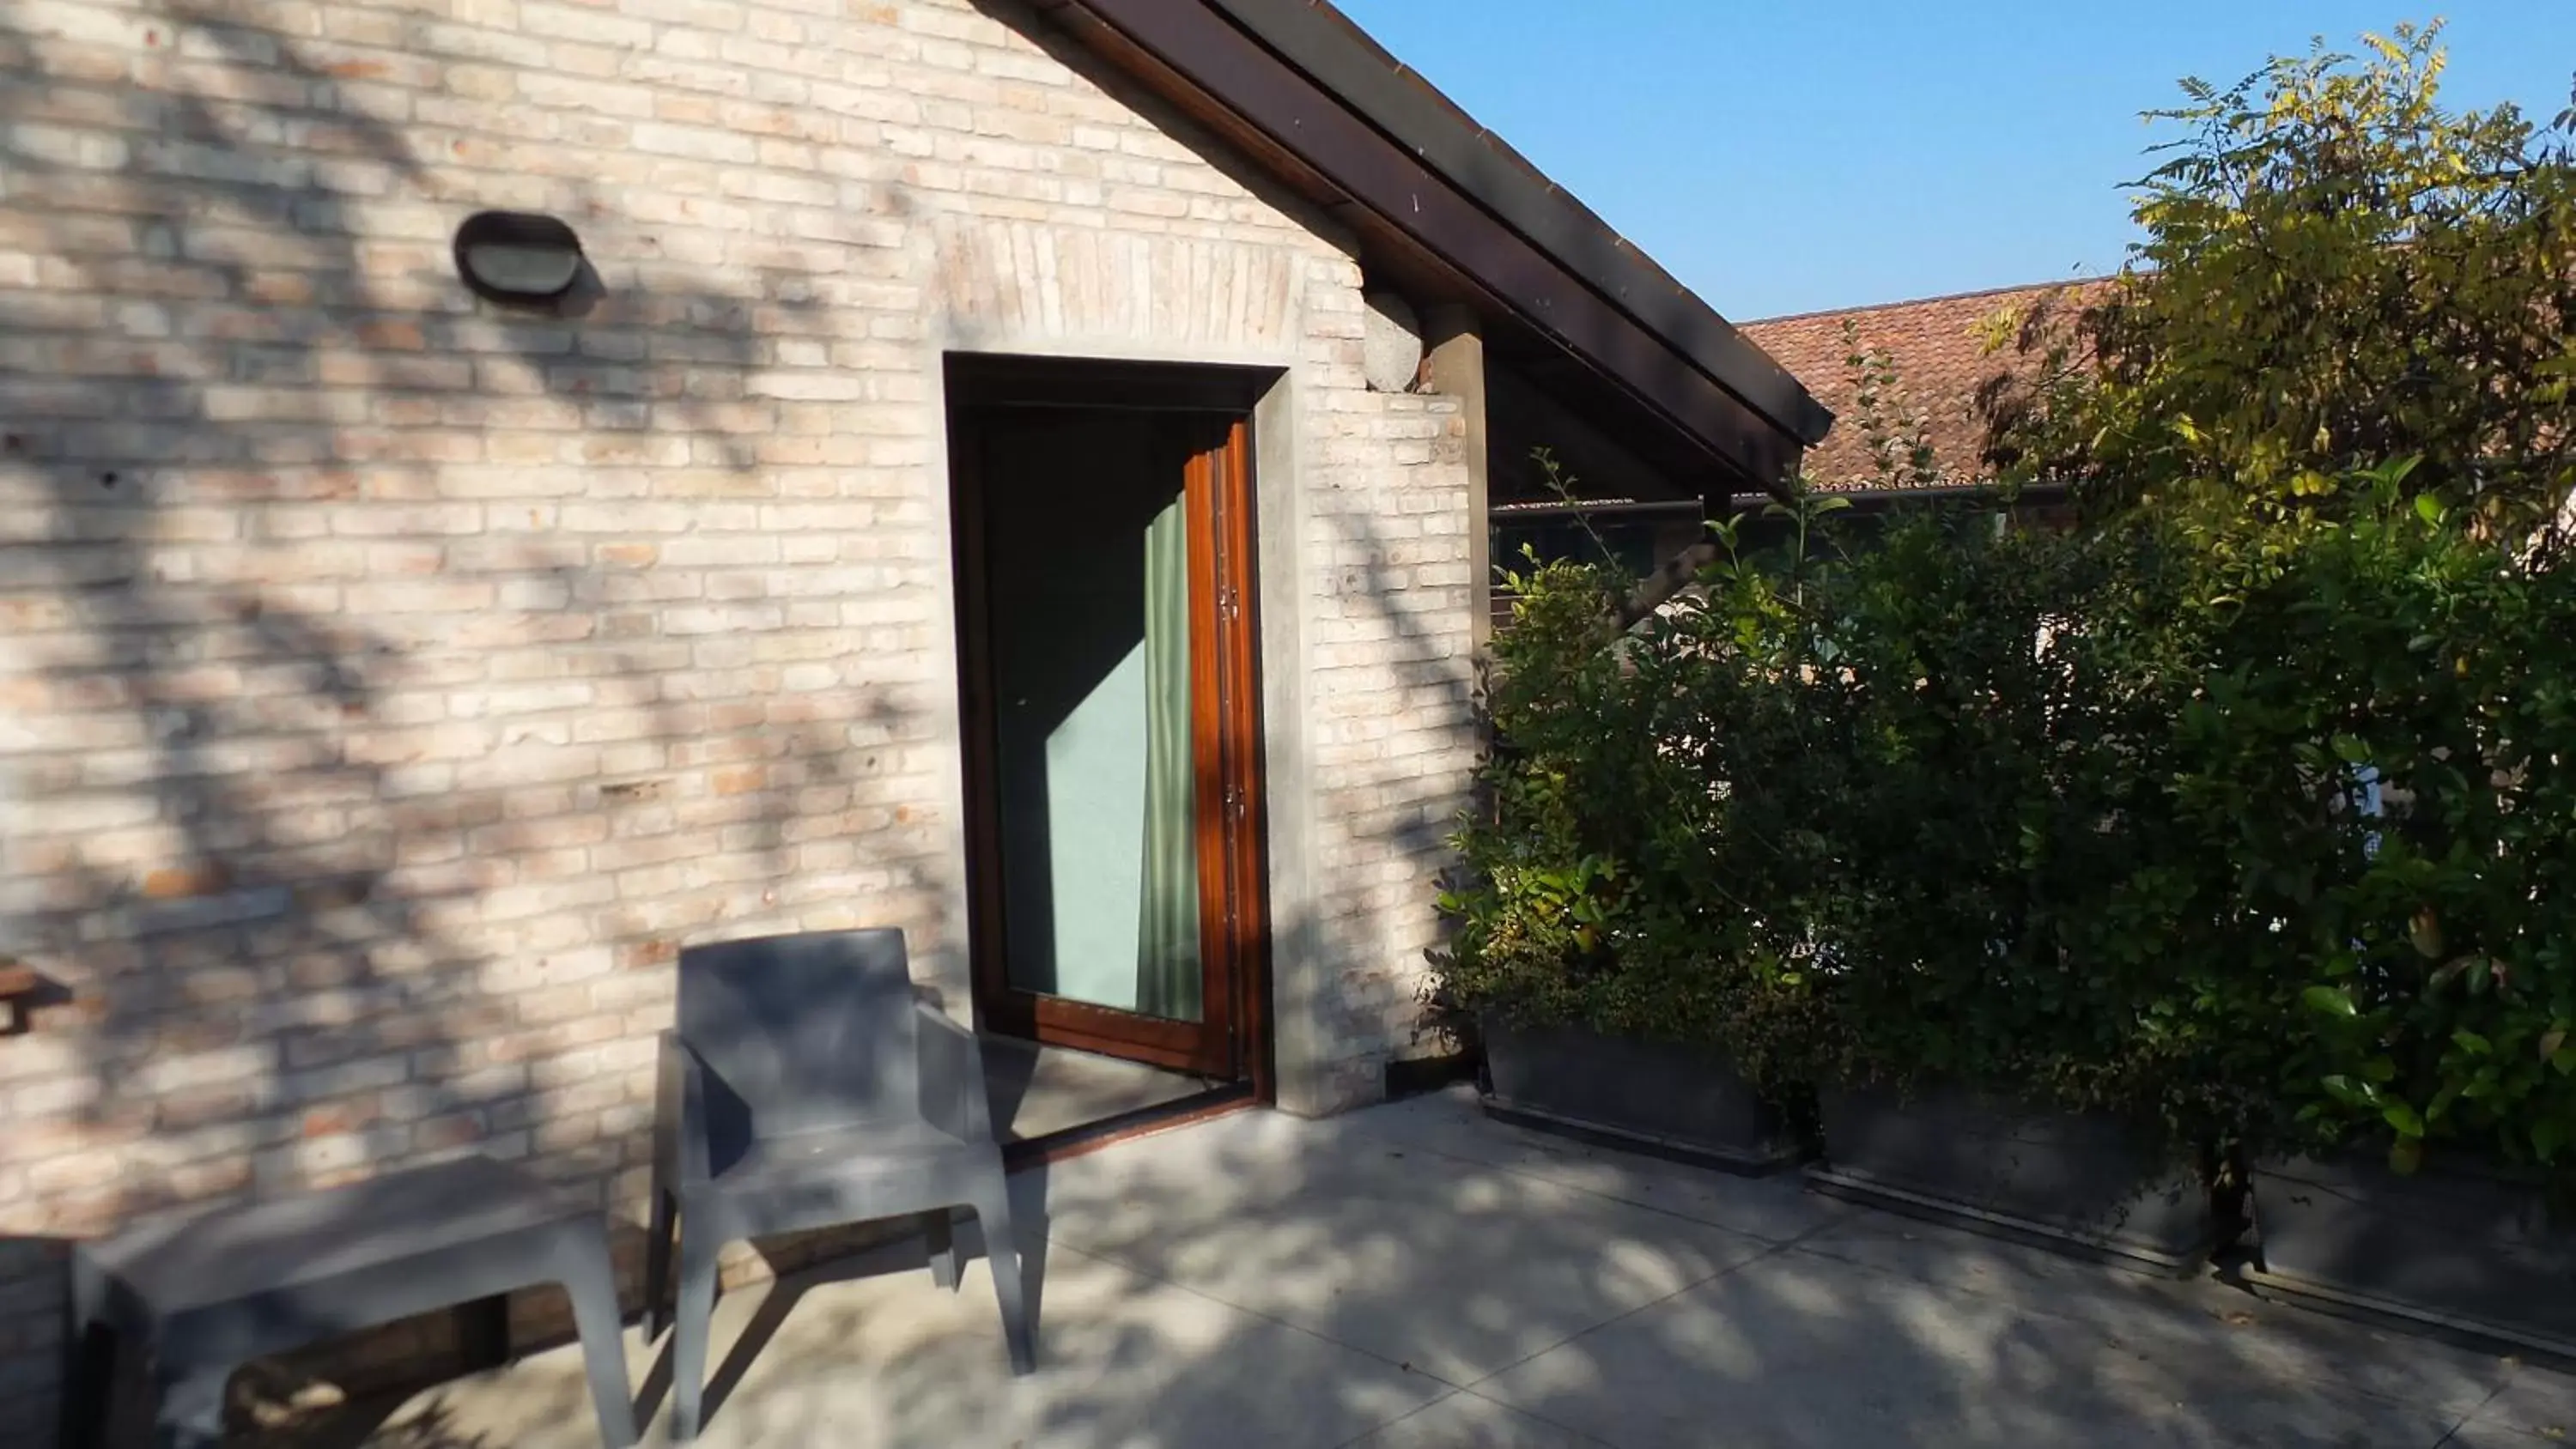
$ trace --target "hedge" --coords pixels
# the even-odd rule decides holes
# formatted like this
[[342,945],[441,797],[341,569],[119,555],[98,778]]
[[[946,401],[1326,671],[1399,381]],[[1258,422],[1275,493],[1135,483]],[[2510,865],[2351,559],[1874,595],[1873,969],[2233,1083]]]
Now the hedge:
[[1533,563],[1511,577],[1515,617],[1494,646],[1484,807],[1459,830],[1451,946],[1435,955],[1434,1000],[1460,1015],[1491,1012],[1709,1046],[1784,1100],[1819,1082],[1951,1083],[2127,1117],[2183,1148],[2374,1150],[2408,1167],[2431,1141],[2562,1173],[2576,1166],[2576,893],[2564,888],[2576,851],[2576,584],[2403,489],[2403,467],[2347,480],[2377,501],[2336,519],[2292,513],[2206,525],[2145,516],[2075,536],[1997,534],[1986,519],[1927,512],[1846,553],[1826,520],[1794,546],[1759,554],[1726,545],[1698,586],[1616,641],[1602,623],[1629,581],[1609,569]]

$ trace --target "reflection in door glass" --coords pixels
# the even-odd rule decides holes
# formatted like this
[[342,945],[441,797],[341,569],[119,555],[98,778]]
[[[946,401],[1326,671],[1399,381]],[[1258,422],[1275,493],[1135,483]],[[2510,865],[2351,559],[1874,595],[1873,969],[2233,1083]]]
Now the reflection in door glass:
[[1137,415],[1065,413],[991,441],[985,508],[1007,974],[1013,987],[1156,1017],[1195,1022],[1203,1011],[1192,720],[1190,557],[1182,454]]

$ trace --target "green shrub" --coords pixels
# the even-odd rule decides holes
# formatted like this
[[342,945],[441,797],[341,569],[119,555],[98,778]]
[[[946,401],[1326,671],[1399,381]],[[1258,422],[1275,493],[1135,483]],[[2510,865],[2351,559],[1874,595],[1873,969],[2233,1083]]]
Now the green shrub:
[[[2568,559],[2576,432],[2569,238],[2576,237],[2576,108],[2537,130],[2510,107],[2454,114],[2439,105],[2436,32],[2402,28],[2358,61],[2325,52],[2275,61],[2230,90],[2191,82],[2165,162],[2138,186],[2139,262],[2110,283],[1989,328],[2029,364],[1982,396],[1992,465],[2073,484],[2090,529],[2070,539],[1997,534],[1980,520],[1931,513],[1897,524],[1865,551],[1807,544],[1829,502],[1799,511],[1795,547],[1750,559],[1721,528],[1697,585],[1622,632],[1680,573],[1640,593],[1612,570],[1535,566],[1516,580],[1516,623],[1496,644],[1486,811],[1465,824],[1436,994],[1448,1005],[1707,1045],[1780,1094],[1819,1080],[1965,1084],[2134,1119],[2179,1148],[2376,1150],[2411,1168],[2436,1144],[2576,1180],[2576,569]],[[1854,332],[1855,428],[1886,485],[1945,477],[1887,359],[1862,353]]]
[[1813,929],[1840,958],[1828,989],[1833,1031],[1816,1063],[1829,1076],[1917,1083],[1928,1079],[2010,1089],[2073,1106],[2124,1106],[2139,974],[2103,954],[2077,949],[2108,888],[2130,870],[2134,838],[2116,827],[2142,774],[2132,710],[2118,707],[2089,599],[2111,541],[2008,535],[1924,521],[1903,526],[1841,574],[1826,596],[1834,658],[1814,675],[1805,713],[1835,723],[1829,737],[1850,742],[1844,759],[1810,751],[1777,767],[1842,777],[1845,797],[1817,827],[1830,840],[1835,879]]
[[[1458,930],[1436,973],[1451,1006],[1708,1045],[1777,1093],[1817,1080],[1960,1083],[2131,1118],[2179,1145],[2390,1148],[2404,1164],[2435,1140],[2534,1166],[2576,1165],[2576,986],[2565,875],[2575,866],[2576,584],[2484,542],[2388,469],[2340,485],[2377,501],[2334,519],[2301,509],[2201,523],[2147,515],[2073,538],[1997,534],[1982,521],[1935,514],[1900,523],[1863,554],[1820,549],[1723,559],[1690,591],[1614,643],[1604,622],[1630,581],[1601,568],[1535,567],[1515,579],[1515,623],[1497,639],[1485,810],[1458,834],[1463,876],[1445,901]],[[2354,787],[2361,769],[2377,771],[2380,813],[2365,814]]]
[[1600,621],[1629,582],[1601,570],[1546,567],[1515,577],[1516,620],[1498,641],[1489,707],[1497,748],[1484,773],[1490,807],[1457,837],[1468,882],[1445,898],[1459,929],[1439,968],[1442,995],[1457,1006],[1710,1044],[1767,1085],[1834,1079],[1961,1080],[2043,1092],[2074,1105],[2110,1105],[2122,1042],[2116,998],[2133,980],[2069,965],[2068,941],[2116,868],[2125,839],[2101,827],[2138,771],[2112,778],[2111,691],[2095,686],[2103,649],[2065,625],[2043,650],[2041,627],[2114,579],[2101,546],[2026,534],[1996,536],[1985,519],[1933,514],[1890,529],[1869,552],[1739,556],[1727,537],[1723,562],[1612,648]]
[[1494,749],[1482,773],[1487,803],[1456,837],[1466,878],[1442,902],[1457,919],[1453,945],[1437,962],[1440,993],[1458,1009],[1588,1024],[1603,1031],[1719,1046],[1756,1078],[1783,1084],[1806,1070],[1788,1055],[1813,1035],[1783,1021],[1811,1002],[1798,928],[1804,917],[1796,840],[1779,841],[1763,792],[1729,789],[1801,729],[1795,692],[1777,686],[1781,671],[1796,667],[1794,608],[1777,576],[1750,566],[1712,573],[1705,595],[1679,598],[1613,646],[1604,621],[1633,581],[1607,568],[1535,563],[1510,578],[1515,619],[1498,637],[1486,697]]
[[[2198,690],[2174,721],[2174,834],[2172,879],[2189,882],[2157,925],[2185,962],[2212,1032],[2234,1023],[2246,1134],[2257,1143],[2286,1147],[2385,1144],[2403,1166],[2429,1141],[2455,1141],[2493,1159],[2560,1169],[2576,1166],[2576,961],[2576,899],[2565,890],[2576,863],[2576,675],[2565,642],[2576,637],[2576,578],[2561,570],[2527,570],[2429,499],[2401,500],[2398,469],[2357,482],[2377,503],[2340,522],[2291,515],[2259,527],[2204,531]],[[2382,810],[2367,814],[2354,786],[2365,771],[2377,780]]]

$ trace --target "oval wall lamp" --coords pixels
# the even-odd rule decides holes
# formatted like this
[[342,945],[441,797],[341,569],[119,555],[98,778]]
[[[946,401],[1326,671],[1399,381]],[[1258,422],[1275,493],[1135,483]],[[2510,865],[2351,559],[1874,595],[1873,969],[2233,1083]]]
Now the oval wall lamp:
[[465,219],[455,235],[454,252],[459,273],[469,288],[482,298],[509,305],[543,306],[560,300],[572,290],[582,271],[583,255],[577,235],[570,226],[555,217],[531,213],[485,211]]

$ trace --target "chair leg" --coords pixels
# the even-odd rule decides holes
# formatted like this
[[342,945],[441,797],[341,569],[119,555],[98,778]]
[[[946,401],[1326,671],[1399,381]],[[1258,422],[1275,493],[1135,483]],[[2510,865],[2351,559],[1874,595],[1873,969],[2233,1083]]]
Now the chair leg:
[[103,1277],[84,1255],[75,1254],[71,1266],[65,1330],[66,1359],[65,1387],[59,1415],[58,1438],[61,1449],[95,1449],[104,1434],[118,1356],[119,1336],[104,1320],[106,1292]]
[[605,1449],[629,1449],[638,1440],[622,1342],[622,1326],[612,1261],[604,1234],[593,1234],[588,1240],[569,1247],[559,1275],[570,1297]]
[[455,1309],[461,1358],[467,1372],[481,1372],[505,1368],[511,1363],[513,1355],[508,1294],[504,1293],[466,1302]]
[[930,1266],[936,1287],[957,1291],[961,1286],[963,1258],[955,1242],[951,1209],[943,1208],[923,1214],[923,1221]]
[[106,1323],[76,1315],[67,1349],[70,1360],[60,1415],[59,1442],[62,1449],[98,1449],[104,1435],[119,1356],[120,1338]]
[[678,1247],[678,1291],[672,1338],[672,1402],[671,1439],[676,1442],[694,1438],[698,1430],[704,1384],[707,1349],[717,1285],[717,1251],[720,1245],[710,1225],[689,1221],[682,1226]]
[[1006,1178],[996,1170],[973,1201],[994,1283],[1014,1374],[1029,1374],[1035,1367],[1034,1338],[1027,1311],[1025,1286],[1012,1228]]
[[657,1180],[653,1186],[647,1238],[644,1282],[643,1329],[645,1342],[650,1343],[658,1338],[670,1319],[670,1289],[675,1211],[673,1197]]
[[155,1449],[219,1449],[223,1436],[222,1415],[224,1390],[231,1374],[231,1365],[155,1374],[157,1409],[155,1419]]

